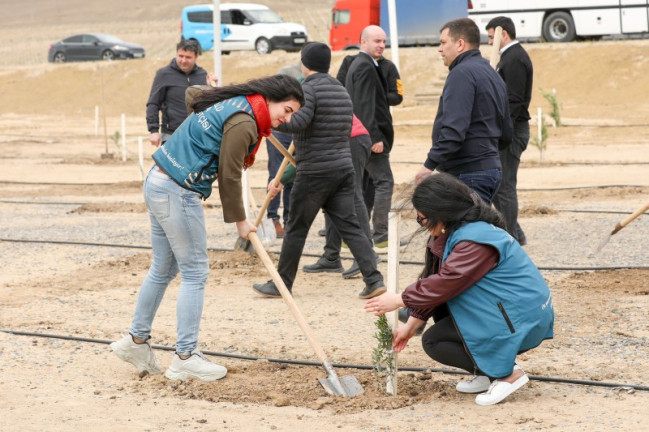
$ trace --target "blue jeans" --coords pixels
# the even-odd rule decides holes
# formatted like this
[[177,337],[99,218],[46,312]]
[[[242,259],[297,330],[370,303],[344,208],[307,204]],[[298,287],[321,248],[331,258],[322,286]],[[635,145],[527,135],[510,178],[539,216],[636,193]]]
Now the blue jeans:
[[[267,218],[279,221],[280,217],[278,212],[281,198],[284,209],[282,218],[285,226],[288,220],[290,209],[290,194],[293,186],[293,182],[289,182],[283,186],[283,191],[277,194],[269,203],[267,211]],[[274,179],[284,158],[281,152],[277,150],[270,140],[266,139],[267,150],[268,154],[268,169],[269,175],[267,184]],[[292,134],[273,131],[272,133],[285,148],[288,149],[292,140]]]
[[147,340],[150,336],[152,323],[168,285],[180,270],[181,280],[177,302],[177,334],[176,351],[180,354],[190,354],[197,346],[200,321],[202,314],[204,298],[204,290],[209,271],[209,262],[207,254],[207,239],[203,209],[199,194],[182,188],[155,166],[149,173],[145,182],[143,192],[151,222],[152,260],[151,267],[140,288],[130,332],[135,337]]
[[456,177],[476,192],[487,204],[491,205],[493,199],[497,192],[502,179],[502,171],[499,169],[491,169],[487,170],[463,173],[460,174]]

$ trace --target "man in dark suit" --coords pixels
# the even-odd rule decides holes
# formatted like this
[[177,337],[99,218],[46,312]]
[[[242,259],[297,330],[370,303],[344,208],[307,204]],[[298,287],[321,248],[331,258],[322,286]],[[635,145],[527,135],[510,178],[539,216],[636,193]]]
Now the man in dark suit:
[[530,117],[528,110],[531,98],[533,79],[533,67],[530,58],[525,50],[516,39],[516,32],[514,22],[509,18],[502,15],[491,20],[486,27],[489,38],[489,44],[493,45],[495,28],[499,26],[503,29],[500,47],[500,60],[497,66],[496,70],[506,83],[510,110],[514,131],[512,143],[506,148],[500,150],[503,175],[500,187],[493,201],[494,206],[503,214],[506,221],[508,232],[523,246],[526,242],[526,236],[518,223],[517,174],[521,155],[526,148],[530,137],[529,121]]
[[[374,58],[377,62],[382,73],[387,83],[387,96],[389,106],[395,106],[401,104],[403,100],[403,88],[399,72],[395,64],[381,55]],[[375,194],[375,189],[374,184],[369,175],[365,171],[362,185],[364,201],[368,211],[368,216],[371,216],[372,209],[374,208]],[[344,58],[336,77],[341,83],[345,83],[347,73],[351,64],[358,55],[349,55]],[[356,269],[355,273],[358,273],[356,265],[351,267]]]
[[372,140],[372,152],[365,169],[375,186],[375,199],[372,219],[374,232],[373,241],[376,247],[385,248],[387,244],[388,211],[390,211],[394,182],[389,160],[389,153],[393,144],[394,134],[388,99],[388,83],[376,59],[381,57],[385,48],[386,34],[380,27],[372,25],[365,28],[361,34],[361,49],[359,53],[349,66],[344,84],[351,97],[353,104],[354,113],[367,129]]

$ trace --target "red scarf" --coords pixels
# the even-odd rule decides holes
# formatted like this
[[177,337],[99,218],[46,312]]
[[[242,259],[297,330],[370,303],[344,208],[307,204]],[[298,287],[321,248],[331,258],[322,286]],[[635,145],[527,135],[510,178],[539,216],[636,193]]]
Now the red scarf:
[[258,136],[258,140],[257,144],[250,154],[248,154],[244,160],[243,168],[246,169],[251,166],[252,166],[255,160],[255,155],[263,138],[269,136],[271,133],[271,121],[266,100],[261,94],[254,94],[252,95],[247,95],[246,98],[252,108],[257,126]]

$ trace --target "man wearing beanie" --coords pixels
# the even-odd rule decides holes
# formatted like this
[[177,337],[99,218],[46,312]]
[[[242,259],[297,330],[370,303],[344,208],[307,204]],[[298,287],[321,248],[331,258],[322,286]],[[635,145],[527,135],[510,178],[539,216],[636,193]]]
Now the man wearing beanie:
[[[279,125],[278,130],[292,133],[296,148],[295,157],[297,164],[296,174],[290,199],[292,204],[278,265],[278,271],[288,289],[292,289],[308,232],[318,212],[323,208],[349,247],[361,270],[365,287],[359,294],[359,298],[370,298],[386,292],[382,274],[377,270],[376,261],[371,242],[363,232],[355,210],[355,196],[354,171],[349,144],[353,112],[351,99],[345,88],[334,78],[328,75],[331,59],[331,52],[328,46],[319,42],[312,42],[304,45],[301,52],[302,74],[305,78],[302,85],[305,96],[305,105],[292,116],[290,123]],[[282,297],[271,279],[264,284],[254,284],[253,288],[258,294],[268,297]]]

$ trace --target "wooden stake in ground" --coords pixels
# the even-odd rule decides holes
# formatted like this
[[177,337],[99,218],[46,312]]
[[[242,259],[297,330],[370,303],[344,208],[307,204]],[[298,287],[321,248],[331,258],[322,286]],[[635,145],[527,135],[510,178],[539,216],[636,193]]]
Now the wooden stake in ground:
[[[387,292],[394,293],[399,293],[399,258],[400,236],[399,230],[400,216],[400,212],[390,212],[388,215],[388,255]],[[392,357],[392,367],[389,369],[393,372],[386,375],[386,389],[387,393],[397,396],[397,353],[395,352]],[[393,331],[397,329],[399,324],[398,315],[398,309],[387,314],[388,322],[393,322],[392,327]]]
[[107,130],[106,117],[106,113],[104,99],[104,79],[103,66],[100,66],[100,78],[101,100],[101,110],[103,118],[104,139],[105,143],[105,153],[101,155],[101,159],[113,159],[113,154],[108,152]]

